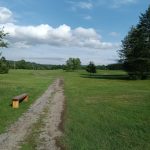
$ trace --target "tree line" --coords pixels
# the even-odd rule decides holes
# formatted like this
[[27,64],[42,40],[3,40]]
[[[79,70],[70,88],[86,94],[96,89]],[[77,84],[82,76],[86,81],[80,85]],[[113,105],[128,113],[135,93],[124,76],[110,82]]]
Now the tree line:
[[[78,58],[69,58],[66,62],[66,64],[62,65],[43,64],[39,64],[34,62],[29,62],[24,60],[14,61],[10,60],[6,60],[5,57],[1,57],[0,60],[0,73],[8,73],[8,70],[11,69],[20,69],[37,70],[53,70],[62,69],[68,71],[73,71],[81,69],[85,70],[89,70],[90,68],[94,66],[95,69],[104,70],[122,70],[122,64],[117,64],[101,65],[96,65],[92,62],[88,62],[90,63],[87,65],[82,65],[80,59]],[[96,72],[95,70],[94,72]]]
[[59,65],[45,64],[40,64],[32,62],[29,62],[24,60],[14,61],[9,60],[7,61],[8,63],[8,67],[11,69],[21,69],[36,70],[53,70],[60,69],[64,68],[64,65]]

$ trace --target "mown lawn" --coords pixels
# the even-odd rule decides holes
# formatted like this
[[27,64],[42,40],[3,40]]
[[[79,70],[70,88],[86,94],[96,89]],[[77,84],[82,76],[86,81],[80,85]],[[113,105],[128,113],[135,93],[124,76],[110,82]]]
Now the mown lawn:
[[136,81],[126,80],[126,76],[124,72],[116,71],[99,71],[99,73],[95,75],[86,75],[86,73],[67,73],[65,76],[65,92],[67,103],[67,109],[65,127],[65,131],[64,142],[67,149],[72,150],[150,150],[150,80],[142,81]]
[[[53,80],[59,76],[63,76],[65,83],[66,110],[64,126],[64,134],[62,142],[68,150],[149,150],[150,148],[150,80],[140,81],[135,81],[127,80],[126,74],[122,71],[100,71],[95,75],[90,75],[83,71],[77,72],[65,72],[60,70],[56,71],[47,71],[11,70],[9,74],[5,75],[0,75],[0,133],[4,132],[6,128],[20,116],[29,106],[34,100],[42,94]],[[29,93],[29,103],[21,104],[19,109],[12,109],[10,105],[12,97],[25,92]]]
[[[18,118],[23,112],[29,108],[30,104],[46,90],[49,84],[51,84],[55,77],[56,71],[51,72],[49,71],[45,71],[27,70],[10,70],[9,74],[0,74],[0,133],[4,132],[8,126]],[[21,103],[20,108],[18,109],[12,109],[12,107],[10,106],[12,98],[17,95],[19,95],[23,93],[28,93],[29,95],[29,102],[27,103]]]

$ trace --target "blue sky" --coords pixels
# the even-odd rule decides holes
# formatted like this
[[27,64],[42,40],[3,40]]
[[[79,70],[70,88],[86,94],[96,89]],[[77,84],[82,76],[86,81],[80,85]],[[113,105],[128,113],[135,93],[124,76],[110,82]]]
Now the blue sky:
[[140,13],[144,13],[150,3],[149,0],[80,0],[0,0],[0,27],[5,26],[4,30],[10,34],[7,38],[9,44],[9,48],[5,49],[1,49],[4,56],[8,59],[15,60],[24,59],[28,61],[32,61],[40,63],[63,64],[70,57],[79,57],[83,64],[87,64],[91,60],[97,64],[107,64],[116,62],[118,58],[117,50],[120,48],[121,41],[127,33],[132,25],[136,25],[139,19]]

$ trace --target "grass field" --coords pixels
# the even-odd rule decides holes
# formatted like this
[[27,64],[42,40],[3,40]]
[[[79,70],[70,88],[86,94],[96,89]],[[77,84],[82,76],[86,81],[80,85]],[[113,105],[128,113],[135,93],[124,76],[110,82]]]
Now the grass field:
[[14,96],[25,91],[30,94],[30,104],[38,97],[57,76],[63,76],[65,80],[65,84],[66,110],[63,143],[67,149],[72,150],[143,150],[149,150],[150,148],[150,99],[150,80],[140,81],[136,81],[126,80],[126,76],[124,72],[120,71],[100,71],[95,75],[88,75],[84,72],[74,72],[52,71],[30,71],[18,70],[16,71],[12,71],[7,75],[0,75],[0,132],[4,131],[6,126],[10,125],[15,120],[29,107],[29,104],[21,105],[20,109],[16,110],[12,109],[9,105],[11,101],[12,96]]
[[126,77],[123,72],[115,71],[101,71],[96,75],[91,77],[84,74],[80,74],[68,73],[68,75],[65,75],[65,93],[67,100],[67,115],[65,126],[65,141],[67,144],[67,149],[74,150],[146,150],[150,149],[150,80],[142,81],[136,81],[126,80]]
[[[47,71],[40,71],[22,70],[12,70],[8,73],[10,74],[0,74],[0,133],[4,132],[9,125],[13,122],[28,108],[31,103],[45,91],[48,86],[54,79],[54,77],[55,71],[51,72]],[[19,109],[12,109],[10,105],[11,103],[12,98],[17,95],[21,94],[24,93],[28,93],[29,95],[29,102],[27,103],[21,104]]]

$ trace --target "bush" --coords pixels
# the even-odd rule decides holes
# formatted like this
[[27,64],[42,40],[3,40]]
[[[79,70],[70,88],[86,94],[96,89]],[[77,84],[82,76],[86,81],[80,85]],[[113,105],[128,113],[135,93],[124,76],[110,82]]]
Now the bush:
[[96,73],[96,67],[94,63],[92,62],[90,62],[86,69],[87,72],[92,73]]

